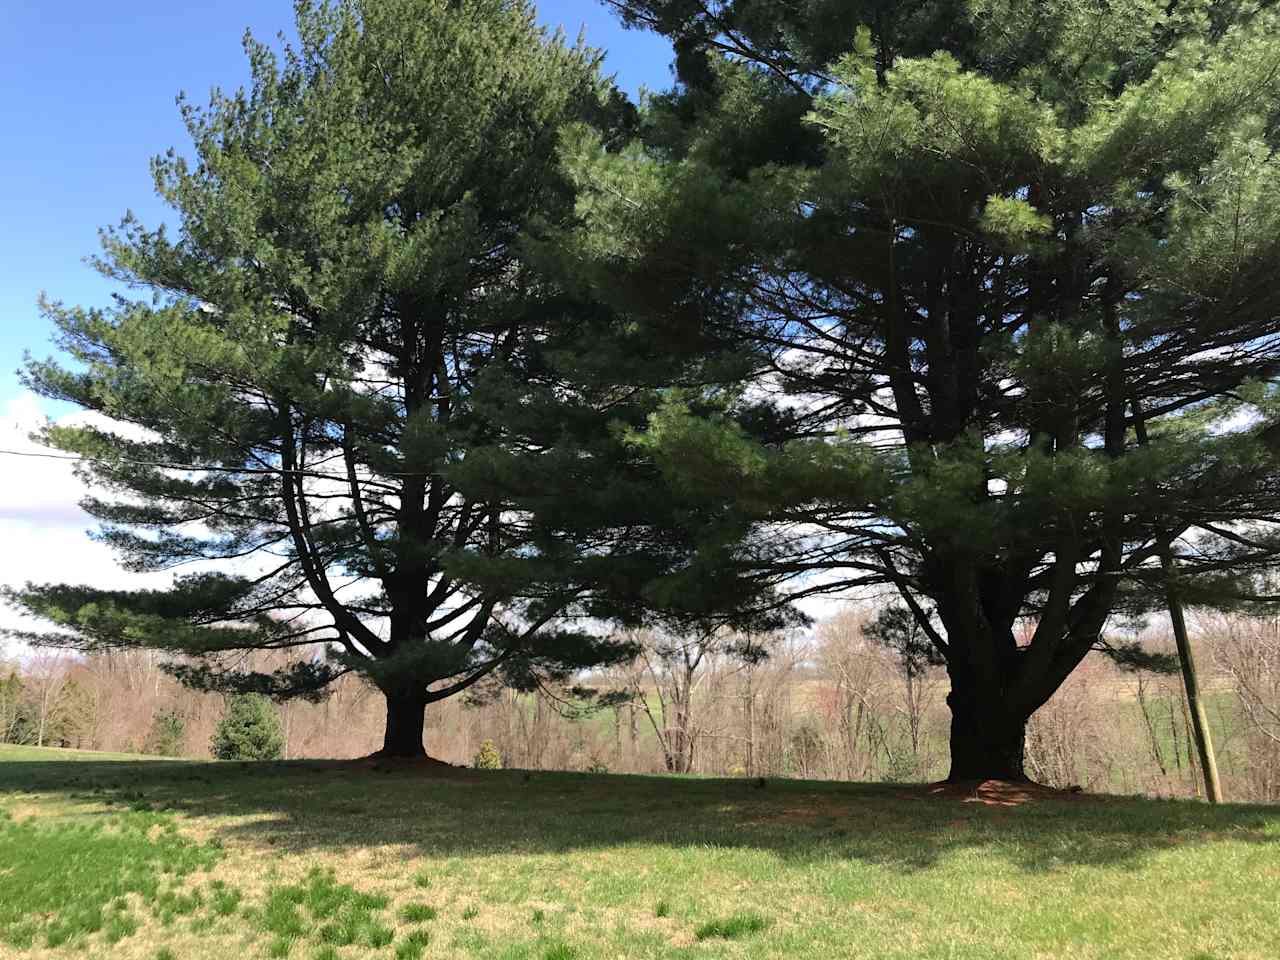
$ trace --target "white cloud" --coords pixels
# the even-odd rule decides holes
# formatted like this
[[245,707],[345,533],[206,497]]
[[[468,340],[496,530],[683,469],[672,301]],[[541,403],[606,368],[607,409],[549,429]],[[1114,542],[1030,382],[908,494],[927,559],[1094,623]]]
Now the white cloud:
[[[30,434],[46,422],[39,399],[29,391],[13,397],[0,414],[0,446],[6,453],[0,455],[0,522],[14,522],[59,527],[71,525],[83,527],[89,518],[76,506],[86,489],[75,477],[70,462],[13,454],[46,454],[55,453],[30,440]],[[82,413],[70,417],[83,418]]]
[[[17,587],[29,582],[91,583],[97,586],[127,588],[158,585],[167,581],[168,576],[128,574],[118,566],[111,551],[103,544],[92,541],[87,534],[96,522],[77,505],[87,492],[69,461],[0,454],[0,585]],[[39,398],[28,392],[18,395],[0,410],[0,449],[21,453],[52,453],[32,440],[29,435],[46,421]],[[24,617],[6,605],[0,603],[0,628],[39,629],[41,624]],[[77,412],[58,418],[60,423],[87,423],[93,415]],[[22,654],[15,641],[0,638],[0,654]]]

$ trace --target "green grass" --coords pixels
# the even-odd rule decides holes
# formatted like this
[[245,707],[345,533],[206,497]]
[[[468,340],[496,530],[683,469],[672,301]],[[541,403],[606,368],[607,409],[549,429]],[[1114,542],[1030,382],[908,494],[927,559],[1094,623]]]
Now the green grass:
[[424,930],[414,930],[409,933],[397,944],[395,955],[398,960],[419,960],[423,955],[430,941],[430,934]]
[[440,779],[417,771],[306,762],[249,765],[61,760],[0,749],[0,806],[11,814],[0,826],[0,956],[44,950],[51,956],[257,960],[277,952],[297,960],[379,957],[389,960],[600,960],[623,955],[668,960],[829,956],[883,960],[1025,958],[1275,960],[1280,945],[1280,808],[1071,797],[998,808],[936,798],[915,787],[770,781],[766,790],[748,781],[544,774],[527,781],[518,772],[468,772]]
[[729,939],[739,939],[765,930],[770,924],[768,920],[754,913],[739,913],[725,918],[708,921],[697,928],[694,935],[697,940],[704,940],[712,938]]
[[108,903],[123,902],[131,894],[165,906],[177,898],[169,886],[196,870],[207,869],[220,857],[216,848],[192,842],[178,834],[172,822],[162,814],[131,810],[88,818],[34,817],[16,821],[6,815],[0,822],[0,941],[15,947],[28,947],[38,940],[53,948],[102,931],[109,943],[132,935],[139,923],[125,912],[106,913]]
[[35,762],[45,761],[56,762],[82,761],[87,762],[118,761],[137,761],[164,762],[170,759],[140,754],[118,753],[4,744],[0,744],[0,762],[12,761]]
[[435,919],[438,911],[430,905],[414,903],[415,904],[407,904],[400,909],[399,916],[405,923],[421,923],[430,921]]

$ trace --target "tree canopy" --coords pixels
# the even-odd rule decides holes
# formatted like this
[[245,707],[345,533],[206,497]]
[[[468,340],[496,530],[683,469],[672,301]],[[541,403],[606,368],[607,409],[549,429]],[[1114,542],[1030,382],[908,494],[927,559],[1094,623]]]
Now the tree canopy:
[[[634,441],[652,454],[676,488],[733,503],[754,548],[736,550],[741,575],[790,577],[790,596],[892,585],[946,663],[951,680],[953,778],[1022,777],[1023,725],[1100,641],[1111,616],[1160,604],[1161,551],[1178,544],[1178,587],[1185,598],[1224,603],[1251,595],[1243,580],[1274,557],[1277,502],[1274,380],[1280,360],[1280,159],[1280,23],[1268,2],[919,2],[908,3],[754,0],[609,0],[627,24],[673,38],[680,84],[652,100],[632,144],[611,154],[586,130],[566,145],[585,223],[565,244],[577,274],[629,321],[618,335],[663,344],[673,390]],[[707,377],[707,356],[735,357],[745,377]]]
[[[148,644],[182,656],[173,669],[199,687],[278,696],[318,696],[337,675],[359,671],[388,697],[386,754],[421,754],[424,706],[495,674],[523,687],[628,654],[629,648],[573,626],[590,591],[545,575],[535,584],[506,561],[537,549],[529,519],[500,497],[461,492],[450,474],[473,448],[501,449],[502,436],[485,409],[501,396],[503,382],[532,377],[545,340],[591,305],[571,301],[527,252],[539,233],[573,215],[573,188],[556,161],[560,127],[567,121],[587,122],[607,144],[634,118],[634,110],[598,71],[598,53],[544,32],[523,0],[346,0],[297,4],[297,42],[281,54],[247,36],[252,85],[182,110],[196,153],[192,160],[172,150],[154,161],[155,187],[175,213],[177,230],[149,229],[131,216],[105,234],[98,270],[140,292],[104,311],[45,303],[70,362],[30,362],[25,376],[35,391],[104,414],[110,426],[52,427],[46,442],[86,458],[79,466],[94,492],[83,506],[102,523],[99,535],[134,572],[196,568],[162,591],[112,591],[64,585],[34,585],[14,595],[20,605],[64,628],[28,640],[91,649]],[[328,644],[328,657],[303,656],[287,669],[266,673],[243,668],[242,652],[307,647]]]
[[[123,593],[54,585],[28,587],[16,600],[96,646],[149,644],[197,657],[177,669],[193,684],[287,696],[315,694],[342,671],[359,670],[388,695],[387,753],[420,753],[423,705],[495,675],[526,686],[631,653],[573,621],[758,626],[786,623],[789,600],[886,585],[902,598],[892,630],[926,638],[949,671],[953,778],[1022,778],[1024,724],[1093,649],[1141,659],[1103,636],[1110,620],[1164,604],[1171,596],[1206,603],[1250,602],[1249,577],[1276,557],[1280,431],[1274,382],[1280,366],[1280,13],[1258,0],[1054,0],[1033,4],[996,0],[607,0],[626,24],[671,38],[678,83],[634,110],[597,72],[595,53],[543,35],[526,4],[507,0],[347,0],[298,8],[299,44],[282,58],[249,39],[252,88],[185,111],[197,158],[158,158],[156,185],[180,218],[177,237],[128,220],[106,235],[102,271],[152,295],[98,311],[47,305],[74,365],[32,362],[29,383],[129,427],[51,428],[50,444],[83,455],[103,536],[138,571],[202,564],[168,591]],[[268,675],[236,669],[225,653],[331,642],[335,654]],[[230,560],[258,564],[251,574],[204,566]]]

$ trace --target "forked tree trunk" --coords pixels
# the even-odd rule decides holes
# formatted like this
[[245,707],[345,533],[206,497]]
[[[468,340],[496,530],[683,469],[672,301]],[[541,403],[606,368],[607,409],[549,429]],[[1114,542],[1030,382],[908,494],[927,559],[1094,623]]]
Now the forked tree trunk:
[[1003,708],[998,694],[983,694],[976,684],[967,684],[952,676],[952,690],[946,699],[952,713],[950,742],[951,766],[948,780],[952,782],[982,781],[991,779],[1024,782],[1028,779],[1024,770],[1026,720],[1011,714]]
[[417,690],[393,689],[383,691],[386,701],[386,721],[383,748],[375,755],[398,758],[418,758],[426,756],[423,740],[426,699],[425,691]]

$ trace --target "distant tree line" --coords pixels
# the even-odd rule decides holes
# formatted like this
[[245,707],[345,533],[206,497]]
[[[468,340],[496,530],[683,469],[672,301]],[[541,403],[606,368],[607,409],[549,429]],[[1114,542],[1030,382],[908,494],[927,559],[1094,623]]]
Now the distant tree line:
[[[746,638],[734,638],[705,654],[694,671],[693,694],[677,711],[670,690],[690,686],[683,668],[668,670],[651,657],[525,693],[497,684],[440,705],[427,717],[426,740],[433,754],[456,765],[644,773],[678,772],[731,777],[802,777],[858,781],[928,781],[946,776],[949,717],[945,667],[911,667],[871,629],[879,611],[858,604],[802,634],[752,637],[750,647],[767,655],[743,659],[734,648]],[[1125,668],[1097,657],[1080,669],[1028,726],[1028,775],[1045,784],[1107,792],[1189,797],[1202,793],[1201,777],[1178,675]],[[50,676],[65,689],[71,680],[95,708],[83,713],[79,730],[49,745],[205,759],[215,756],[221,728],[231,715],[228,697],[187,688],[132,650],[58,659],[46,668],[30,660],[3,665],[0,676],[16,675],[33,694]],[[1280,619],[1204,613],[1194,615],[1193,642],[1204,665],[1208,712],[1228,796],[1237,801],[1280,802]],[[325,702],[292,701],[253,712],[279,731],[279,755],[290,758],[360,756],[375,748],[380,738],[379,696],[358,678],[344,677]],[[1152,628],[1143,638],[1151,652],[1172,654],[1172,638]],[[583,686],[630,696],[584,698]],[[672,742],[686,743],[683,766],[672,760]],[[631,637],[669,650],[673,638]],[[273,654],[255,654],[260,669],[274,669]],[[35,744],[26,727],[6,741]]]

